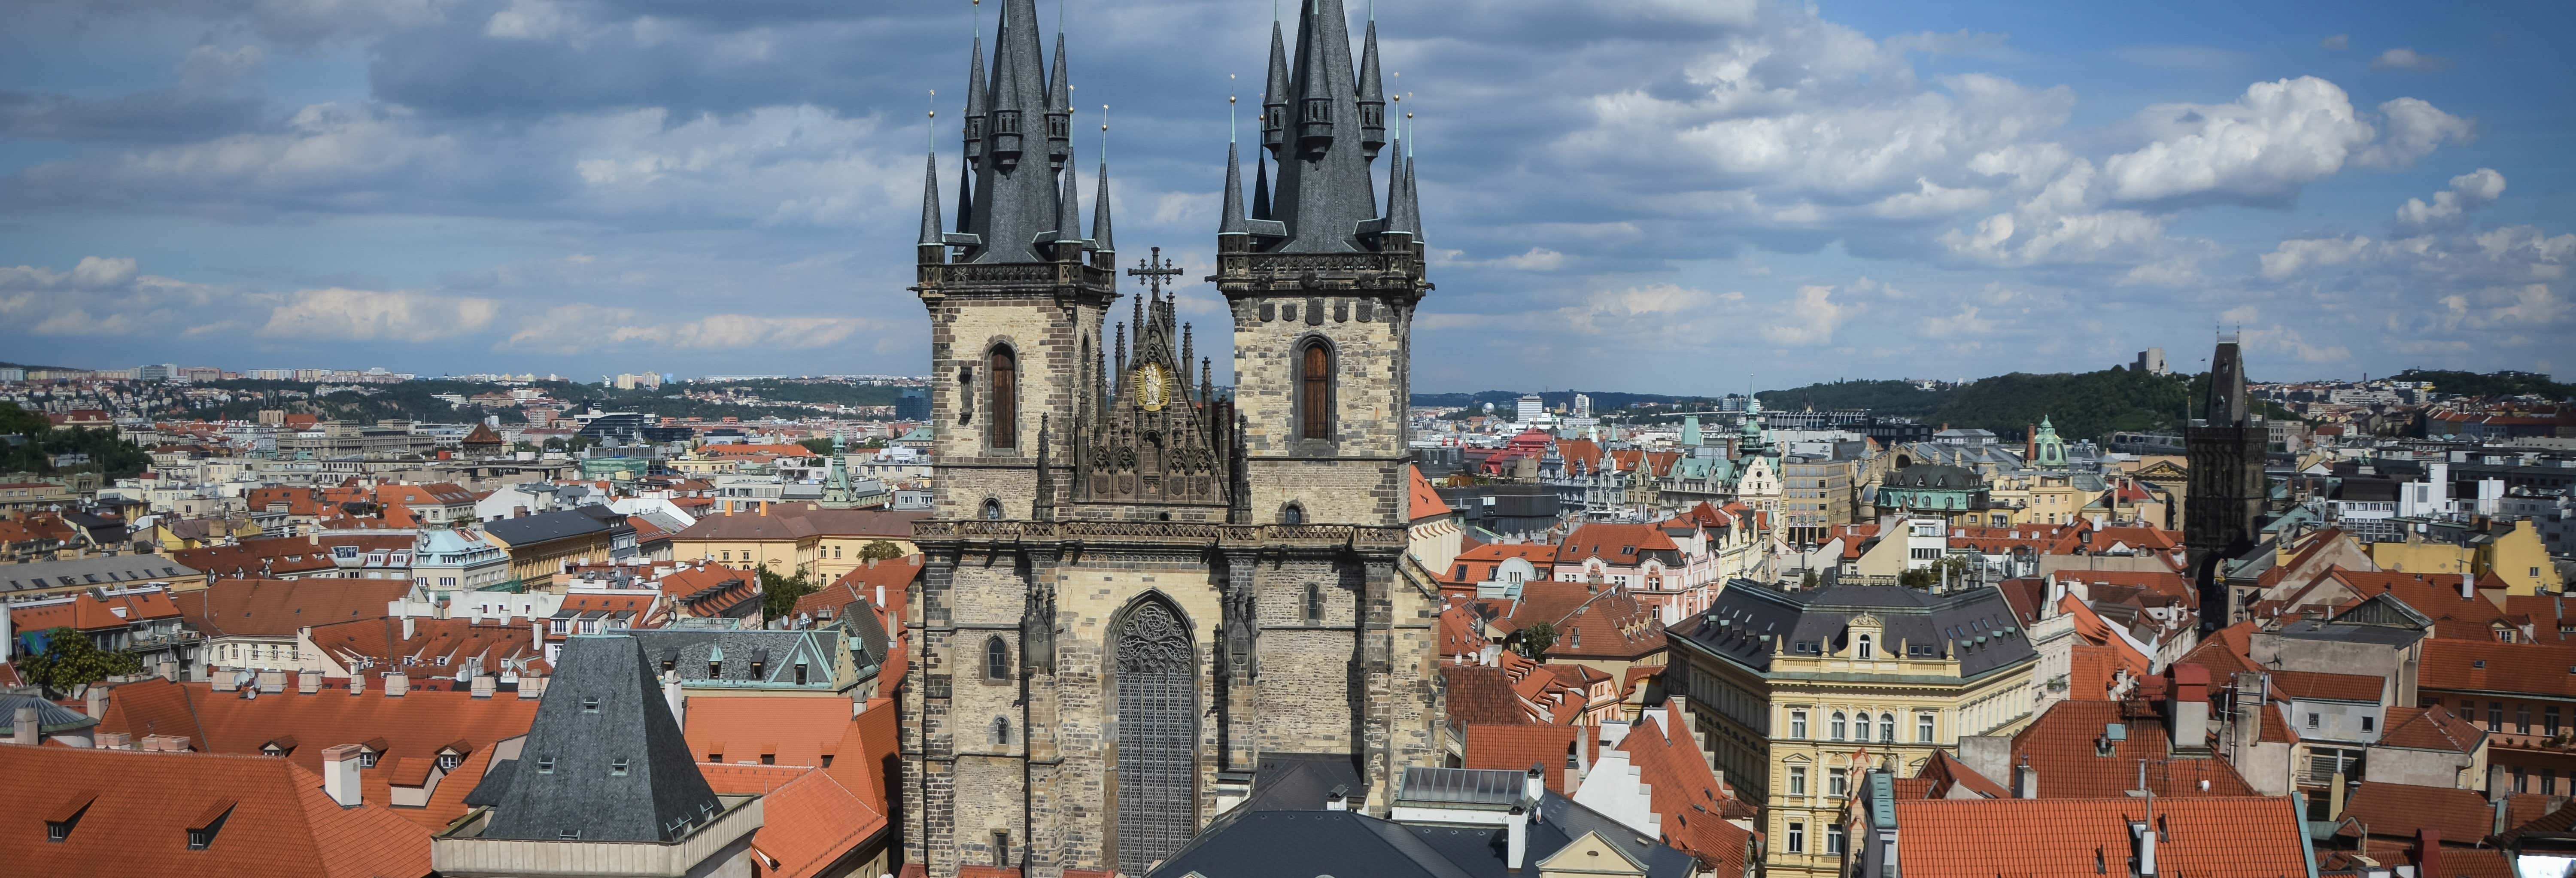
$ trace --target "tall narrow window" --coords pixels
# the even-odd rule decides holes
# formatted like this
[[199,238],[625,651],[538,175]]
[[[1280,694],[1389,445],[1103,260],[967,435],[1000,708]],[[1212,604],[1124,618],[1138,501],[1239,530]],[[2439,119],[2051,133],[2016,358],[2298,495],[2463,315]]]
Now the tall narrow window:
[[991,419],[989,430],[993,449],[1016,448],[1016,357],[1009,347],[997,347],[991,353],[989,366]]
[[1006,746],[1010,744],[1010,724],[1007,718],[996,717],[993,723],[992,730],[992,743],[1001,746]]
[[1834,712],[1831,717],[1830,732],[1831,740],[1839,741],[1846,740],[1847,732],[1847,719],[1846,714],[1839,712]]
[[1333,438],[1332,397],[1332,354],[1324,342],[1312,341],[1302,349],[1297,403],[1300,421],[1299,438],[1311,440],[1328,440]]
[[993,636],[988,639],[985,645],[984,665],[985,679],[993,681],[1003,681],[1011,678],[1009,651],[1001,637]]
[[1897,736],[1897,721],[1892,713],[1882,713],[1879,720],[1880,742],[1892,744],[1896,742]]
[[1004,516],[1004,511],[999,499],[988,499],[983,503],[982,516],[985,520],[1001,520]]
[[1309,623],[1320,622],[1324,614],[1324,599],[1319,585],[1309,583],[1307,587],[1305,598],[1305,618]]

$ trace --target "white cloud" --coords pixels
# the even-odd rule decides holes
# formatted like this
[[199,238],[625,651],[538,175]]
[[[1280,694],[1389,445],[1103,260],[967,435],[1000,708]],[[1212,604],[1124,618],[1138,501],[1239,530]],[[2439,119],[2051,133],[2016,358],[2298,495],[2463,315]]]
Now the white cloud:
[[2381,167],[2396,167],[2411,163],[2445,141],[2466,139],[2470,124],[2416,99],[2403,98],[2380,105],[2387,137],[2369,116],[2356,112],[2343,88],[2318,77],[2253,83],[2238,101],[2216,105],[2174,104],[2154,106],[2138,115],[2139,127],[2157,134],[2157,139],[2138,150],[2110,157],[2103,165],[2111,200],[2136,202],[2208,195],[2235,200],[2278,199],[2306,184],[2333,175],[2352,162]]
[[1566,256],[1558,251],[1541,247],[1534,247],[1521,254],[1504,258],[1497,261],[1502,267],[1522,271],[1542,272],[1558,270],[1566,263]]
[[71,280],[75,285],[85,288],[100,288],[121,285],[133,279],[138,271],[136,261],[131,258],[105,258],[90,256],[81,258],[71,273]]
[[1765,337],[1779,344],[1797,346],[1812,346],[1830,343],[1835,332],[1846,319],[1844,306],[1831,300],[1833,287],[1812,285],[1801,287],[1793,300],[1787,303],[1779,317],[1763,326],[1761,331]]
[[2375,70],[2396,70],[2432,72],[2446,69],[2452,64],[2449,58],[2419,53],[2407,47],[2397,47],[2385,50],[2371,62],[2370,67]]
[[2408,225],[2419,226],[2456,221],[2466,211],[2491,203],[2501,196],[2506,186],[2505,178],[2498,172],[2488,168],[2480,168],[2475,171],[2451,178],[2449,190],[2435,193],[2431,203],[2411,198],[2397,210],[2398,221]]
[[440,296],[408,291],[374,291],[334,287],[296,291],[274,309],[258,332],[261,336],[317,343],[356,341],[429,341],[477,332],[490,325],[499,311],[498,301],[484,298]]

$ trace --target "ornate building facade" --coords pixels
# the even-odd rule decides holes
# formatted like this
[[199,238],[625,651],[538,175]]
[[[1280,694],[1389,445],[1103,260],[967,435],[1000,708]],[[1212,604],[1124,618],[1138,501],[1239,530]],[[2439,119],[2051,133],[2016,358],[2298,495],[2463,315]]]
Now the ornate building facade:
[[[1402,766],[1431,764],[1440,751],[1435,584],[1407,557],[1409,328],[1427,283],[1411,166],[1389,129],[1372,23],[1356,65],[1342,2],[1305,4],[1292,66],[1284,33],[1275,25],[1252,204],[1246,209],[1238,153],[1230,146],[1214,282],[1232,310],[1235,392],[1216,394],[1163,285],[1180,272],[1157,258],[1128,271],[1146,286],[1114,327],[1119,281],[1106,162],[1098,169],[1088,233],[1082,225],[1064,37],[1045,70],[1034,0],[1004,0],[989,69],[975,44],[954,223],[945,222],[935,152],[926,183],[915,288],[931,320],[936,514],[916,527],[926,562],[907,619],[919,656],[906,672],[901,802],[907,859],[939,877],[990,864],[1050,878],[1078,869],[1144,874],[1246,795],[1265,758],[1348,759],[1366,809],[1383,815]],[[1370,168],[1388,158],[1382,194]]]

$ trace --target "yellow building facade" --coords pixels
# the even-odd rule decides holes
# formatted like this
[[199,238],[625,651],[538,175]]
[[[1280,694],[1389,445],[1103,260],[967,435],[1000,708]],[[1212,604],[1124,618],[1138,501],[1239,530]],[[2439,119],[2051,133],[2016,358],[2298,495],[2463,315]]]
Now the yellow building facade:
[[2465,573],[2497,576],[2508,584],[2508,596],[2525,596],[2563,591],[2565,584],[2532,520],[2514,521],[2509,531],[2469,540],[2463,544],[2434,540],[2420,540],[2410,532],[2407,542],[2382,542],[2369,544],[2371,559],[2383,570],[2424,574]]
[[1840,586],[1797,592],[1737,582],[1711,610],[1668,631],[1675,669],[1667,674],[1668,692],[1685,699],[1703,748],[1743,797],[1763,805],[1764,875],[1826,878],[1836,875],[1849,840],[1842,837],[1839,816],[1867,769],[1887,765],[1908,776],[1939,750],[1953,751],[1964,736],[2011,734],[2030,722],[2038,694],[2033,684],[2036,654],[1998,590],[1980,589],[1944,595],[1894,586]]

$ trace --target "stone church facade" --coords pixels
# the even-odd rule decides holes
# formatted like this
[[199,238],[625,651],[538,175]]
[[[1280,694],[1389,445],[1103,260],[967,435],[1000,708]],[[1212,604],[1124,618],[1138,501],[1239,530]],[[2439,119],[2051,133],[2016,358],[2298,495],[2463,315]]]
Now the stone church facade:
[[[979,37],[973,52],[954,214],[940,195],[938,156],[929,158],[915,288],[931,320],[937,514],[916,529],[927,563],[907,610],[917,657],[905,671],[900,812],[907,861],[946,877],[969,865],[1015,866],[1031,877],[1112,870],[1141,876],[1246,795],[1264,758],[1348,758],[1370,811],[1383,815],[1403,766],[1436,764],[1440,748],[1436,586],[1407,556],[1409,335],[1416,305],[1428,291],[1411,166],[1391,136],[1371,24],[1356,62],[1341,0],[1316,0],[1301,13],[1294,65],[1275,25],[1250,209],[1236,152],[1230,151],[1214,282],[1232,310],[1235,389],[1219,394],[1163,284],[1179,272],[1142,259],[1123,315],[1105,160],[1092,187],[1089,229],[1083,226],[1064,38],[1046,70],[1034,0],[1003,0],[988,69]],[[1387,159],[1383,192],[1370,168]]]

